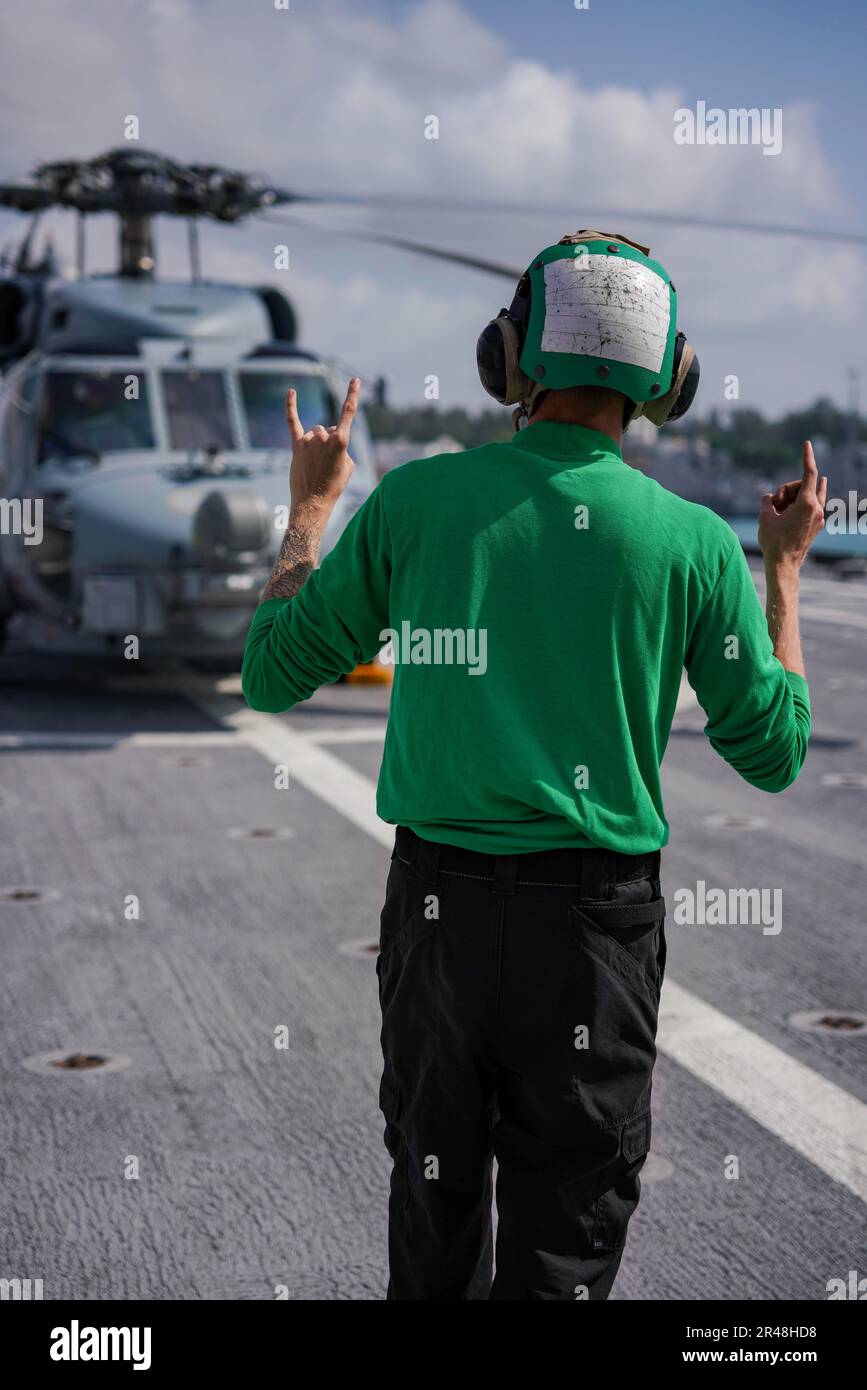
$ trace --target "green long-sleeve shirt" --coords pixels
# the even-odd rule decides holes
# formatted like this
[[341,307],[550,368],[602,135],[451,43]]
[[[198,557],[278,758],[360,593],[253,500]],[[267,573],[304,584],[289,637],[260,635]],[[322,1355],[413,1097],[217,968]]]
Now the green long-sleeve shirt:
[[714,749],[745,779],[765,791],[781,791],[797,777],[804,760],[810,724],[808,685],[777,660],[742,547],[723,520],[626,465],[611,438],[581,426],[544,421],[529,425],[508,442],[410,462],[386,475],[295,598],[266,600],[257,608],[248,636],[241,677],[245,697],[254,710],[284,711],[377,653],[393,632],[394,684],[377,796],[378,815],[433,840],[491,852],[509,853],[573,846],[601,846],[629,853],[649,852],[668,842],[659,775],[684,668],[708,719],[704,729]]

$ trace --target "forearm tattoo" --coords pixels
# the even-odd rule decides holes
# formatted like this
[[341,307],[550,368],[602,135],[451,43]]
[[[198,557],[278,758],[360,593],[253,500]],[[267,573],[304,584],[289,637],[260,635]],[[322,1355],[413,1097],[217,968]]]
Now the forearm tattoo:
[[262,601],[275,597],[292,598],[298,593],[315,566],[318,555],[321,538],[321,528],[297,525],[289,521],[271,577],[262,593]]

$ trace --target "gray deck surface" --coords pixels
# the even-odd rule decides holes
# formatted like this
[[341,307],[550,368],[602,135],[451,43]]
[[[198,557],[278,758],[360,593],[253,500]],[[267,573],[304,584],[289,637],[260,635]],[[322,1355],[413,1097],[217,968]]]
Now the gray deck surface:
[[[358,825],[297,781],[278,793],[268,759],[230,732],[218,743],[219,726],[186,696],[180,676],[87,667],[24,654],[11,646],[0,662],[0,887],[33,886],[58,893],[42,904],[0,902],[2,1070],[0,1276],[42,1277],[46,1298],[270,1299],[283,1283],[292,1299],[380,1299],[384,1293],[387,1164],[377,1099],[380,1054],[374,959],[340,952],[349,939],[375,939],[389,853]],[[867,789],[825,786],[824,773],[867,771],[867,583],[836,581],[812,570],[802,598],[816,737],[799,784],[776,799],[751,790],[711,753],[697,708],[679,714],[664,768],[672,842],[663,860],[666,895],[682,884],[785,886],[783,932],[767,938],[756,927],[700,928],[667,924],[670,979],[849,1095],[867,1100],[867,1038],[797,1031],[789,1016],[810,1009],[865,1009]],[[728,1097],[662,1052],[656,1071],[653,1156],[614,1297],[629,1299],[824,1299],[827,1279],[866,1269],[864,1207],[856,1194],[755,1117],[755,1097],[775,1084],[767,1074],[734,1078],[752,1104]],[[318,744],[365,778],[375,779],[381,749],[362,734],[384,726],[388,691],[337,685],[279,721],[304,736],[349,729],[358,740]],[[114,1073],[32,1072],[23,1061],[58,1048],[126,1055],[132,1065]],[[702,818],[718,812],[745,812],[767,820],[760,829],[712,829]],[[289,839],[233,839],[233,828],[286,826]],[[722,1164],[729,1153],[740,1159],[740,1179],[726,1182]],[[140,897],[141,921],[124,920],[124,898]],[[123,1176],[129,1155],[138,1159],[139,1179]],[[288,1049],[273,1046],[278,1026],[288,1028]],[[174,733],[177,744],[128,737]],[[219,697],[227,711],[241,706],[230,690]]]

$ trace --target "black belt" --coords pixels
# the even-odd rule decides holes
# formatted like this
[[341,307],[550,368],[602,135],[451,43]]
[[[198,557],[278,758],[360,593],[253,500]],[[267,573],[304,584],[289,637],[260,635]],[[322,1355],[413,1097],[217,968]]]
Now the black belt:
[[[490,882],[495,892],[510,894],[519,886],[535,888],[571,888],[579,890],[581,898],[604,900],[613,898],[615,886],[648,877],[659,879],[660,851],[643,855],[628,855],[609,850],[576,848],[503,855],[488,854],[423,839],[405,826],[396,828],[395,853],[410,869],[412,877],[427,883],[434,883],[438,873]],[[612,904],[626,926],[631,915],[636,923],[648,921],[649,909],[657,909],[657,904]],[[664,913],[664,902],[659,898],[659,907]]]

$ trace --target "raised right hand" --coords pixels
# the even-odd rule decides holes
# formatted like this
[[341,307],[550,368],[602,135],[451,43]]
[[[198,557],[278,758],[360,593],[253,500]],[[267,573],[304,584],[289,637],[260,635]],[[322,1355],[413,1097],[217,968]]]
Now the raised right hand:
[[819,477],[811,443],[806,440],[803,446],[803,474],[801,478],[784,484],[773,493],[764,494],[759,519],[759,544],[767,564],[781,565],[790,564],[801,567],[816,536],[824,526],[824,511],[827,494],[827,476]]

